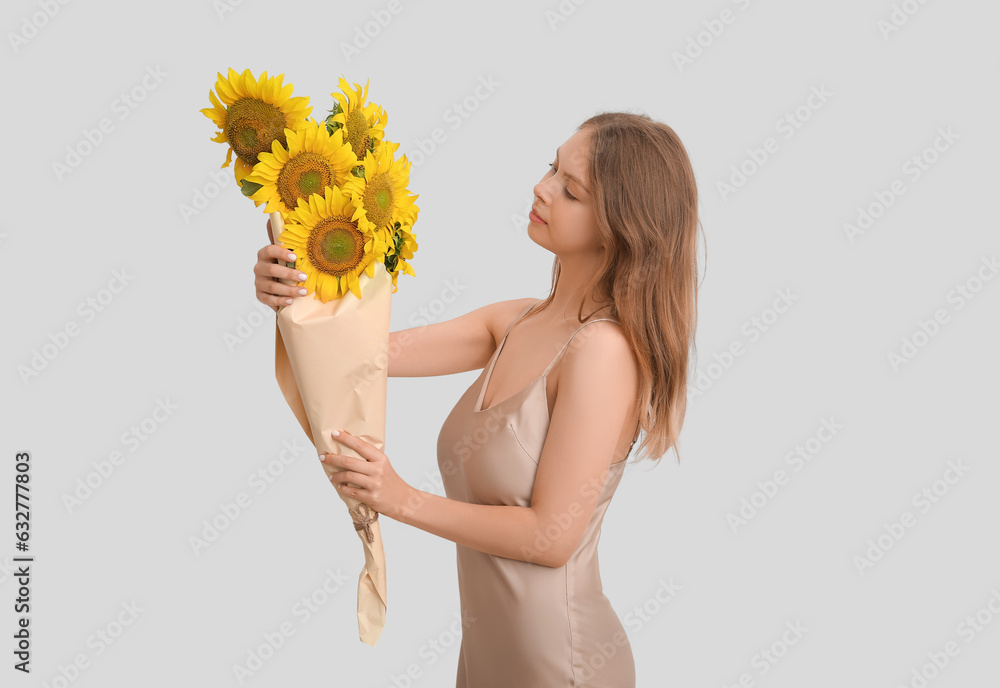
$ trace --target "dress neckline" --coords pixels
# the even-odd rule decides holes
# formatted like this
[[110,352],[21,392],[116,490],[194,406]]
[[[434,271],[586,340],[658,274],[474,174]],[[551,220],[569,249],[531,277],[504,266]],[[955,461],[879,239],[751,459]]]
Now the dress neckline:
[[[532,380],[523,388],[509,397],[501,401],[493,403],[489,408],[485,409],[482,408],[486,390],[501,349],[502,349],[507,337],[506,333],[492,358],[484,378],[477,401],[473,410],[474,413],[484,413],[490,411],[523,394],[540,380],[546,379],[551,363],[544,372]],[[546,402],[545,408],[548,415],[548,406]]]
[[[473,408],[473,413],[483,413],[493,410],[525,393],[536,385],[539,381],[543,381],[542,390],[546,389],[545,382],[549,373],[576,334],[589,323],[603,320],[619,322],[612,318],[597,318],[588,320],[580,325],[568,339],[539,376],[530,381],[525,387],[505,399],[494,403],[487,409],[482,408],[486,390],[491,379],[494,368],[508,336],[514,325],[524,317],[535,304],[531,304],[509,324],[500,343],[492,357],[484,377],[476,403]],[[548,406],[546,397],[545,409],[547,417],[549,415]]]

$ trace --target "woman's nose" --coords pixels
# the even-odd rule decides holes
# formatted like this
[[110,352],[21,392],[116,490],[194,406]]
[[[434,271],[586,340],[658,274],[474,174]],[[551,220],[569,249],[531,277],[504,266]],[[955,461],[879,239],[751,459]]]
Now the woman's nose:
[[545,185],[544,181],[535,184],[533,191],[535,196],[543,203],[547,204],[549,200],[549,194]]

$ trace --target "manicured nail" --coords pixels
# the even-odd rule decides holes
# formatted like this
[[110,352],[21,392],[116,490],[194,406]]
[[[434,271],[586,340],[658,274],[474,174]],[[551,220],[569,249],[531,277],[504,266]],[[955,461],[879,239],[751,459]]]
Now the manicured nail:
[[286,304],[291,304],[293,303],[292,299],[286,299]]
[[296,255],[292,253],[290,254],[288,254],[287,259],[289,261],[295,261],[296,259]]
[[300,273],[299,275],[299,279],[300,281],[304,281],[306,280],[308,276],[304,273]]
[[307,294],[307,290],[304,288],[300,288],[297,292],[301,295],[305,295]]
[[340,434],[341,433],[337,430],[333,430],[332,433],[333,436],[339,436]]

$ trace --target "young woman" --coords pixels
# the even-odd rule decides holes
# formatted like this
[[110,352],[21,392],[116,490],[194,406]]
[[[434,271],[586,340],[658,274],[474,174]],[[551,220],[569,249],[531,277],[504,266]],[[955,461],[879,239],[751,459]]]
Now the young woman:
[[[463,626],[456,687],[635,687],[635,665],[628,638],[602,587],[597,553],[602,521],[641,428],[647,455],[657,461],[676,443],[685,415],[687,367],[694,340],[697,309],[697,192],[694,174],[684,146],[669,126],[635,113],[601,113],[585,121],[557,150],[549,169],[536,186],[528,230],[531,240],[555,254],[551,290],[547,299],[516,299],[485,306],[452,320],[390,333],[390,377],[443,375],[485,368],[447,416],[438,438],[437,455],[447,498],[413,489],[398,477],[384,453],[346,431],[337,439],[365,458],[326,454],[332,481],[344,493],[369,504],[375,511],[456,543]],[[289,252],[271,244],[261,249],[254,271],[258,300],[275,308],[298,295],[297,287],[280,284],[274,278],[300,279],[298,271],[276,264]]]

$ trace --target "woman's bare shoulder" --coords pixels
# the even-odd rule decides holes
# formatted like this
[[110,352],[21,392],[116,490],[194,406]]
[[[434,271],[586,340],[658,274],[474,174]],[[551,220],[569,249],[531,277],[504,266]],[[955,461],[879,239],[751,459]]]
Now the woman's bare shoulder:
[[513,320],[531,305],[541,303],[542,299],[528,297],[497,302],[489,306],[488,313],[488,323],[495,340],[499,340]]

